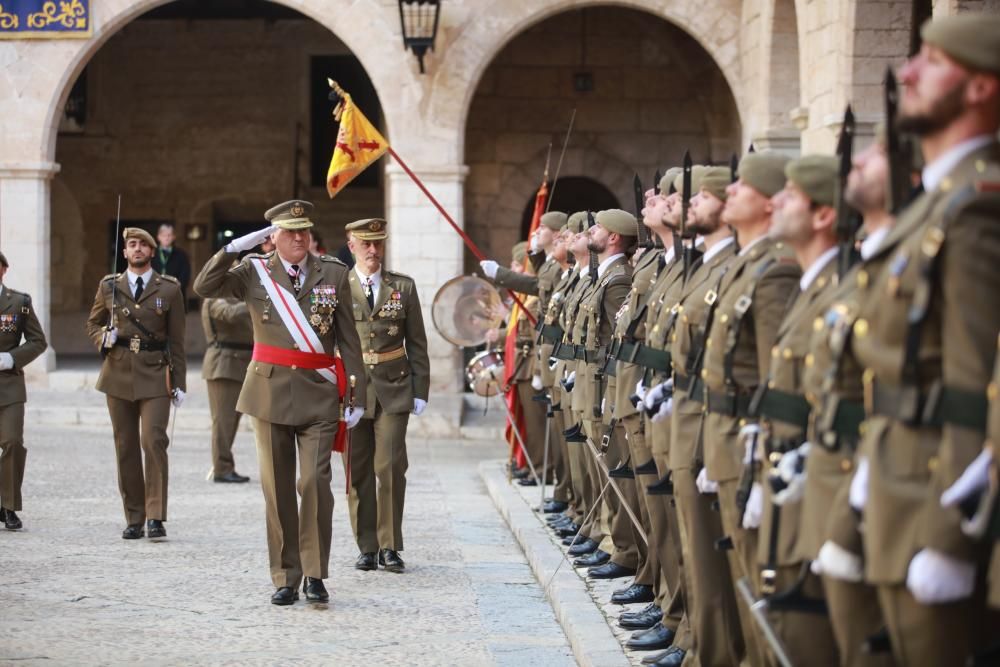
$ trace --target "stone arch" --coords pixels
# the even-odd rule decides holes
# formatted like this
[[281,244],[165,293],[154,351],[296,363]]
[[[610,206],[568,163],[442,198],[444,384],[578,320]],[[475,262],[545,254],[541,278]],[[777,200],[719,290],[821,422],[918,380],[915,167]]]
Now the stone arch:
[[751,137],[756,147],[762,149],[772,149],[794,154],[799,153],[800,131],[793,120],[802,115],[802,102],[800,64],[800,37],[799,24],[795,0],[771,0],[765,3],[760,18],[760,53],[762,89],[767,94],[761,95],[758,105],[762,108],[754,121],[760,125],[752,130]]

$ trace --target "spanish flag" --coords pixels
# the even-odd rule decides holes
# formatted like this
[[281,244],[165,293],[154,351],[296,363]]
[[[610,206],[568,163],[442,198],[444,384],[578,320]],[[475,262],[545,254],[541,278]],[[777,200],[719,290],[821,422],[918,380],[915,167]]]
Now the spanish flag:
[[328,170],[327,181],[328,195],[332,198],[369,165],[381,157],[390,147],[386,140],[355,105],[350,95],[341,89],[334,81],[330,80],[330,86],[342,97],[334,112],[334,117],[340,124],[335,147]]

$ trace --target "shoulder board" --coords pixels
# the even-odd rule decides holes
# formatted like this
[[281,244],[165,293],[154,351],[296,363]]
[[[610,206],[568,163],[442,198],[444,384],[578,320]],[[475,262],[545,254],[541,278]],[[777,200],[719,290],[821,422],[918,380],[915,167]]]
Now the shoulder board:
[[122,274],[114,273],[113,274],[109,274],[104,276],[101,280],[101,282],[118,279],[117,278]]
[[171,282],[179,286],[180,282],[176,277],[167,275],[159,274],[158,277],[169,282]]
[[269,259],[273,255],[273,251],[268,253],[249,253],[243,257],[243,260],[260,258],[261,259]]
[[321,255],[319,258],[320,260],[325,262],[338,264],[342,266],[347,267],[346,263],[336,257],[328,255]]
[[383,273],[387,276],[397,279],[401,279],[405,281],[415,282],[413,278],[405,274],[396,271],[392,271],[383,269]]

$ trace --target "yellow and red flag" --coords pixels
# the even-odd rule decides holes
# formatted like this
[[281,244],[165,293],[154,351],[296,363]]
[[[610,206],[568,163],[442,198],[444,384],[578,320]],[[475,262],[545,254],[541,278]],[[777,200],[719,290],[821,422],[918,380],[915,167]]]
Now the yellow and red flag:
[[381,157],[390,148],[387,141],[355,105],[350,95],[342,90],[331,80],[330,85],[342,96],[333,114],[340,124],[335,147],[328,170],[327,181],[328,195],[332,198],[369,165]]

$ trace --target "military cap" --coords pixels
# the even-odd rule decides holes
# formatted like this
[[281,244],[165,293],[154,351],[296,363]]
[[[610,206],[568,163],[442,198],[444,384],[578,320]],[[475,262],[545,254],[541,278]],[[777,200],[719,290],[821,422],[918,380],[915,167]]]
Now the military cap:
[[620,209],[607,209],[597,213],[595,217],[595,221],[609,232],[616,233],[622,236],[631,237],[636,237],[638,234],[638,225],[636,217],[630,213]]
[[387,222],[379,217],[359,220],[345,225],[345,231],[351,234],[357,239],[367,241],[372,241],[383,240],[387,238]]
[[8,261],[5,256],[1,251],[0,254],[0,265],[1,265],[5,268],[9,268],[9,265]]
[[970,68],[1000,74],[1000,16],[980,13],[967,13],[959,15],[928,19],[921,28],[921,36],[924,42],[940,48],[952,58]]
[[[701,186],[701,182],[707,168],[701,165],[693,165],[691,172],[691,195],[697,194],[700,190]],[[683,182],[684,172],[681,168],[674,181],[674,186],[677,192],[683,193]]]
[[275,206],[265,212],[264,216],[266,220],[281,229],[290,230],[298,230],[311,228],[314,223],[307,217],[314,207],[312,203],[302,200],[291,200]]
[[580,211],[570,215],[566,223],[571,233],[578,234],[586,230],[587,218],[587,213],[584,211]]
[[705,167],[700,179],[699,188],[691,190],[693,193],[703,189],[723,201],[727,199],[726,189],[731,183],[731,172],[729,167],[716,167]]
[[154,249],[157,248],[157,244],[152,235],[143,229],[136,227],[127,227],[123,229],[122,236],[123,240],[127,241],[130,238],[136,238],[142,241]]
[[[679,167],[671,167],[666,172],[661,179],[658,185],[660,192],[665,196],[670,195],[670,189],[678,175],[683,175],[683,169]],[[678,191],[680,189],[675,187]]]
[[767,197],[771,197],[783,188],[786,181],[785,168],[790,158],[774,151],[765,151],[747,154],[740,162],[738,168],[740,180]]
[[567,214],[559,211],[549,211],[541,216],[540,221],[541,224],[555,231],[559,231],[566,223],[568,218]]
[[527,256],[527,242],[523,241],[516,243],[512,248],[512,258],[514,262],[520,263],[524,262]]
[[822,205],[833,206],[835,202],[835,191],[838,178],[839,160],[835,156],[812,154],[790,161],[785,168],[786,177],[804,192],[814,203]]

